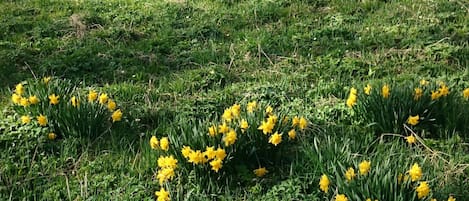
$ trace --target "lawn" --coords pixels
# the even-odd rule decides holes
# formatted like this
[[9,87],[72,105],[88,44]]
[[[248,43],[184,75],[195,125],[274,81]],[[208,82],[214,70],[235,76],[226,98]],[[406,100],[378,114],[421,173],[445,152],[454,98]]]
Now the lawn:
[[270,0],[108,0],[101,1],[7,0],[0,2],[0,117],[0,200],[167,200],[253,200],[377,200],[384,201],[435,200],[469,200],[469,3],[463,0],[408,1]]

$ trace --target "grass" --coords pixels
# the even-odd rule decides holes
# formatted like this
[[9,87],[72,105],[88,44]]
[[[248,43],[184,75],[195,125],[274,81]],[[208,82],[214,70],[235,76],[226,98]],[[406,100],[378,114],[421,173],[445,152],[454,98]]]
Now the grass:
[[[364,157],[383,164],[391,149],[404,160],[406,165],[392,168],[405,170],[410,163],[404,156],[408,155],[426,163],[435,197],[442,201],[450,194],[461,200],[469,196],[465,190],[469,187],[467,147],[466,134],[440,129],[445,138],[425,139],[420,146],[409,148],[401,138],[384,136],[358,124],[344,103],[350,86],[361,86],[367,82],[414,81],[422,78],[445,79],[465,88],[469,86],[468,74],[469,58],[469,7],[462,1],[337,1],[283,0],[274,1],[200,0],[129,1],[123,0],[88,1],[19,0],[1,2],[0,45],[0,106],[2,110],[1,137],[0,200],[152,200],[159,185],[154,177],[157,157],[149,147],[148,141],[151,135],[161,136],[179,130],[184,123],[210,121],[234,103],[254,100],[265,101],[288,113],[306,116],[314,125],[308,136],[301,139],[291,163],[280,163],[267,178],[257,179],[242,171],[240,178],[231,183],[219,181],[206,186],[202,185],[189,175],[187,179],[177,179],[172,197],[177,200],[323,200],[327,198],[318,189],[319,175],[358,163]],[[115,94],[115,98],[124,111],[125,121],[109,135],[96,138],[70,138],[51,141],[32,128],[26,131],[35,135],[17,137],[11,118],[10,95],[16,83],[49,75],[68,80],[85,90],[90,86]]]

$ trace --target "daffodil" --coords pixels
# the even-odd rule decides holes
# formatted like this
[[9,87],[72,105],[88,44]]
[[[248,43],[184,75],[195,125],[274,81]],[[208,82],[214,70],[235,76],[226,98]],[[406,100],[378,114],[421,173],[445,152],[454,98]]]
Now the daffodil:
[[425,86],[429,84],[429,82],[424,79],[421,79],[420,81],[420,85],[423,86]]
[[216,156],[216,152],[213,146],[207,146],[205,152],[203,153],[205,157],[209,160],[211,160],[215,158]]
[[190,155],[193,151],[189,146],[183,146],[183,149],[182,147],[181,152],[184,158],[188,159]]
[[240,126],[241,130],[243,133],[249,128],[249,125],[247,121],[248,120],[242,119],[239,126]]
[[449,196],[448,201],[456,201],[456,200],[453,196]]
[[235,104],[232,106],[231,107],[232,116],[235,118],[239,117],[241,110],[241,106],[239,104]]
[[29,96],[28,101],[29,99],[29,103],[33,105],[38,103],[41,101],[36,97],[38,96],[32,95],[34,96]]
[[329,177],[328,179],[327,175],[323,174],[320,179],[319,183],[320,189],[321,190],[326,193],[327,193],[329,188],[330,182]]
[[73,107],[78,107],[79,105],[79,100],[75,97],[77,96],[72,96],[70,100],[71,103]]
[[224,134],[228,132],[229,132],[230,129],[226,123],[227,122],[223,122],[220,126],[219,124],[218,131],[219,133]]
[[32,121],[31,120],[30,116],[26,115],[22,116],[21,115],[21,120],[22,124],[28,124]]
[[50,104],[52,105],[56,105],[60,102],[59,101],[60,96],[56,96],[55,94],[52,94],[48,96]]
[[258,128],[260,131],[261,129],[263,133],[267,135],[268,134],[272,133],[273,131],[273,129],[275,125],[272,121],[263,121],[259,127]]
[[119,108],[118,110],[114,111],[111,116],[113,122],[120,121],[121,121],[122,116],[122,112]]
[[42,80],[44,84],[48,84],[50,82],[51,78],[50,76],[48,77],[44,77]]
[[114,111],[116,109],[117,105],[115,101],[111,99],[109,99],[107,105],[108,110],[110,111]]
[[273,123],[271,124],[276,124],[278,119],[278,117],[276,115],[272,114],[270,114],[267,119],[267,121]]
[[169,150],[169,141],[168,137],[163,137],[161,138],[159,143],[162,150],[167,151]]
[[109,98],[107,94],[106,93],[102,93],[102,95],[101,93],[98,99],[98,101],[101,105],[102,104],[108,103],[107,102]]
[[417,116],[409,116],[407,120],[407,123],[413,126],[417,125],[419,123],[419,119],[420,119],[419,115],[415,115]]
[[51,140],[55,140],[56,138],[56,134],[52,132],[48,134],[48,139]]
[[88,94],[88,100],[89,102],[93,102],[97,99],[98,95],[98,93],[94,90],[90,90]]
[[350,90],[350,94],[357,95],[358,94],[358,90],[356,88],[352,87]]
[[371,90],[372,88],[370,84],[366,84],[368,85],[364,88],[364,92],[366,95],[370,95],[371,94]]
[[414,100],[416,100],[416,101],[420,99],[421,98],[423,94],[423,90],[420,88],[415,88],[414,91]]
[[18,95],[22,95],[24,92],[24,88],[22,83],[20,83],[16,85],[15,89],[15,93]]
[[439,89],[439,94],[440,92],[441,96],[447,96],[449,93],[449,88],[445,85],[441,85]]
[[12,94],[12,95],[11,99],[14,104],[20,104],[21,98],[22,97],[17,94],[16,93]]
[[150,147],[153,149],[157,149],[159,146],[159,142],[156,136],[152,136],[149,143],[150,143]]
[[390,95],[390,89],[388,85],[387,84],[383,86],[382,89],[382,94],[383,98],[388,98]]
[[192,147],[187,146],[183,146],[181,150],[181,153],[184,158],[188,159],[190,154],[194,151],[190,148]]
[[223,116],[222,114],[222,119],[227,122],[231,122],[233,118],[232,109],[230,108],[226,108],[224,111]]
[[159,170],[158,169],[157,178],[159,181],[160,185],[161,185],[165,182],[174,178],[175,174],[175,173],[173,168],[163,168]]
[[308,123],[306,119],[303,117],[301,117],[299,123],[299,127],[302,131],[303,130],[307,127]]
[[205,161],[205,158],[203,154],[200,150],[195,150],[197,151],[191,151],[193,152],[189,153],[189,157],[188,158],[190,159],[187,161],[196,165],[202,163],[206,162]]
[[416,138],[412,135],[406,137],[405,138],[407,142],[407,143],[411,145],[411,144],[415,144],[416,142]]
[[351,167],[345,172],[345,176],[347,180],[347,181],[351,181],[352,180],[356,177],[355,170]]
[[300,122],[300,118],[296,116],[292,118],[292,127],[298,126]]
[[415,163],[408,172],[411,178],[411,181],[417,181],[421,179],[422,175],[422,171],[420,167],[417,163]]
[[431,94],[431,100],[436,100],[440,98],[441,96],[441,95],[440,91],[432,91]]
[[209,127],[208,131],[210,136],[213,137],[217,135],[217,130],[216,126],[213,125]]
[[222,160],[224,160],[224,159],[227,155],[225,150],[221,148],[218,148],[216,151],[215,156],[216,154],[215,158]]
[[223,140],[226,147],[227,147],[235,143],[237,139],[237,135],[235,130],[231,129],[233,130],[231,130],[224,136]]
[[371,162],[366,160],[365,160],[361,162],[358,167],[359,167],[359,171],[360,175],[365,175],[370,171],[371,167]]
[[469,100],[469,88],[467,88],[463,90],[463,97],[467,100]]
[[274,144],[272,145],[276,146],[282,142],[282,134],[280,134],[277,132],[275,132],[271,137],[270,135],[269,142],[269,143]]
[[337,196],[336,194],[335,201],[348,201],[348,198],[343,194],[338,194]]
[[247,105],[247,109],[248,113],[253,113],[254,111],[257,107],[257,102],[255,101],[251,101],[253,102],[249,102]]
[[161,168],[169,168],[173,169],[177,168],[177,166],[178,160],[173,157],[175,156],[171,155],[169,156],[160,156],[157,161],[158,167]]
[[157,201],[170,201],[169,192],[168,192],[163,188],[161,188],[160,191],[156,191],[155,194],[156,198],[157,196]]
[[346,102],[346,105],[350,108],[351,108],[356,104],[357,100],[357,89],[353,87],[350,90],[349,96]]
[[269,115],[273,114],[273,108],[271,106],[267,106],[265,110],[266,114]]
[[430,189],[427,182],[423,181],[424,182],[420,182],[416,189],[417,195],[418,198],[421,199],[428,196],[431,190]]
[[26,98],[22,97],[20,100],[20,105],[26,107],[30,105],[28,98]]
[[295,129],[291,129],[288,133],[289,139],[294,140],[296,137],[296,133]]
[[265,167],[260,167],[257,169],[253,170],[254,174],[258,177],[262,177],[269,172]]
[[47,126],[48,121],[46,116],[45,116],[41,114],[37,117],[37,120],[40,126],[45,127],[43,126]]
[[346,101],[346,105],[350,108],[351,108],[355,105],[356,105],[357,100],[357,96],[355,95],[350,95],[348,99]]
[[219,159],[216,159],[214,160],[209,163],[211,167],[211,169],[215,171],[216,172],[218,172],[222,167],[223,161]]

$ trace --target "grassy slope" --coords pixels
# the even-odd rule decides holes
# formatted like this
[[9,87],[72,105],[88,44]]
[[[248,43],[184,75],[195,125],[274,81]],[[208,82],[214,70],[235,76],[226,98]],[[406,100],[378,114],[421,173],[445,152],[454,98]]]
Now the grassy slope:
[[[53,159],[45,157],[39,174],[29,173],[27,180],[14,191],[20,197],[30,196],[46,198],[60,197],[100,199],[122,199],[146,197],[152,194],[155,184],[151,179],[155,158],[146,154],[147,137],[140,136],[140,132],[163,129],[175,119],[190,117],[205,118],[237,100],[258,98],[285,103],[293,103],[295,110],[310,115],[340,101],[345,95],[344,86],[360,80],[397,78],[410,79],[416,76],[445,76],[467,80],[469,61],[469,11],[462,1],[365,1],[361,2],[290,0],[268,1],[234,1],[210,0],[188,1],[111,1],[7,1],[0,3],[1,28],[0,39],[0,83],[3,90],[26,78],[51,74],[76,81],[83,80],[88,84],[103,86],[120,94],[121,102],[130,108],[130,117],[142,119],[132,137],[104,140],[81,150],[58,151]],[[73,14],[80,16],[78,20],[70,20]],[[314,119],[327,121],[334,118],[328,117]],[[62,189],[68,185],[70,193]],[[80,23],[86,26],[80,29]]]

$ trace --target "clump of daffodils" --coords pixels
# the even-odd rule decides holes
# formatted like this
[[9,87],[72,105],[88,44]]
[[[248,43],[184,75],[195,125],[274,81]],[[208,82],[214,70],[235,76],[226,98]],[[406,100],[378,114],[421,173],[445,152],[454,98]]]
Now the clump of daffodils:
[[76,137],[83,136],[91,137],[108,132],[112,124],[122,120],[123,112],[118,107],[117,103],[112,99],[110,95],[104,92],[98,92],[93,89],[88,90],[87,95],[83,95],[83,91],[66,80],[54,79],[51,77],[46,77],[40,80],[25,81],[20,83],[15,86],[11,96],[12,107],[20,116],[20,120],[23,125],[30,124],[36,124],[37,126],[47,128],[48,132],[48,139],[54,140],[58,137],[67,137],[72,136]]
[[[211,145],[224,150],[230,155],[233,156],[233,160],[246,160],[259,161],[258,158],[268,152],[274,151],[285,143],[285,146],[296,139],[298,133],[304,133],[309,124],[306,118],[297,116],[290,117],[276,112],[274,108],[269,105],[263,106],[255,101],[243,105],[235,104],[225,109],[219,121],[207,127],[207,135],[218,143]],[[213,171],[218,172],[222,166],[223,159],[211,158],[206,152],[211,150],[206,147],[206,151],[200,150],[205,157],[201,164],[204,164],[204,161],[210,165]],[[268,172],[258,168],[255,172],[256,177],[264,176]],[[200,151],[189,149],[190,153]],[[258,164],[257,167],[262,167],[262,164]],[[260,151],[254,152],[251,150],[258,150]],[[189,161],[192,161],[189,156]]]
[[[358,165],[358,167],[350,167],[341,173],[336,172],[331,174],[324,173],[319,177],[318,190],[327,198],[333,200],[348,200],[352,197],[361,197],[365,200],[394,200],[394,198],[404,198],[407,200],[433,200],[431,184],[429,181],[425,181],[425,175],[422,169],[418,163],[414,163],[405,173],[400,173],[396,179],[389,179],[388,176],[395,175],[400,172],[395,170],[381,169],[384,167],[377,167],[384,164],[372,164],[372,160],[362,160]],[[377,194],[379,197],[374,197],[368,192],[374,192],[381,191],[383,186],[387,187],[385,192],[391,192],[389,193]],[[355,168],[358,168],[358,174],[355,173]],[[331,188],[336,190],[334,192],[330,193]],[[385,183],[381,183],[384,179]]]
[[354,111],[353,115],[355,119],[367,125],[372,125],[378,134],[385,133],[403,133],[405,130],[404,124],[416,131],[423,130],[427,130],[434,135],[439,132],[434,129],[442,126],[447,130],[455,130],[464,133],[469,132],[469,130],[465,125],[469,124],[469,88],[462,89],[448,84],[442,81],[432,82],[422,79],[417,83],[409,81],[400,82],[376,83],[368,83],[360,90],[352,86],[345,102],[345,104]]
[[[156,174],[156,178],[161,185],[165,185],[179,175],[194,171],[201,174],[201,178],[211,174],[215,178],[236,173],[236,166],[242,165],[251,169],[252,177],[263,178],[273,169],[265,166],[282,159],[282,154],[288,154],[288,147],[293,145],[298,138],[307,131],[310,124],[306,118],[298,115],[290,116],[279,111],[271,106],[253,101],[245,104],[236,103],[222,111],[220,118],[206,124],[201,129],[191,129],[193,133],[185,134],[182,139],[179,134],[175,138],[170,135],[159,140],[155,135],[150,138],[149,145],[160,154]],[[172,142],[170,146],[163,140],[169,138],[180,142]],[[170,160],[175,166],[163,165],[165,160]],[[156,192],[159,200],[161,196],[160,191]],[[98,96],[93,94],[91,98],[96,100]]]

